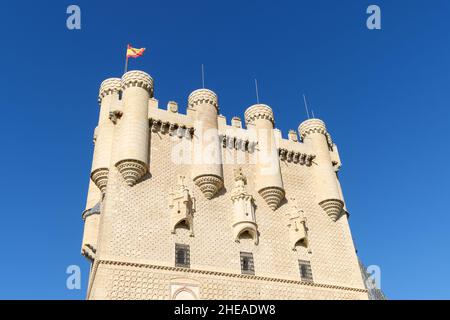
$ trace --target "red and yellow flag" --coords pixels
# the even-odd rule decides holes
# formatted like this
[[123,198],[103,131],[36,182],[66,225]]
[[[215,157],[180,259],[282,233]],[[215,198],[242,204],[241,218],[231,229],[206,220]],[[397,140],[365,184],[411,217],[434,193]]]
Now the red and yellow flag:
[[128,44],[126,55],[127,58],[131,57],[132,58],[136,58],[142,56],[145,50],[145,48],[134,48],[129,45]]

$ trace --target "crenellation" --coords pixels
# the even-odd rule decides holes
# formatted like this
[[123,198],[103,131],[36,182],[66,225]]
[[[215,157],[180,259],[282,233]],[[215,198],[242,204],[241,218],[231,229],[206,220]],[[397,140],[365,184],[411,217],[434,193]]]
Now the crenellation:
[[148,104],[149,112],[150,113],[152,109],[158,109],[159,107],[159,100],[154,97],[151,97],[149,100]]
[[178,113],[178,106],[177,102],[173,101],[169,101],[167,105],[167,111],[168,111],[172,113]]
[[218,114],[217,119],[218,125],[218,129],[221,131],[225,130],[223,129],[229,126],[227,124],[227,119],[224,115],[220,114]]
[[110,78],[105,80],[101,83],[99,91],[98,100],[99,104],[101,104],[102,99],[107,95],[119,93],[120,90],[121,92],[122,87],[120,78]]
[[148,92],[149,96],[149,97],[153,97],[153,81],[152,77],[148,74],[142,71],[136,70],[132,71],[129,71],[122,76],[121,81],[122,90],[124,91],[128,88],[135,87],[139,87],[143,89]]
[[242,128],[242,122],[240,118],[235,116],[235,117],[232,118],[231,122],[231,126],[237,128]]
[[295,142],[299,142],[298,141],[297,131],[292,129],[290,129],[288,133],[288,140]]
[[214,106],[216,108],[216,112],[219,112],[218,98],[216,94],[212,91],[208,89],[202,88],[204,89],[199,89],[194,91],[189,95],[188,100],[188,104],[189,108],[196,109],[197,109],[199,105],[206,104]]

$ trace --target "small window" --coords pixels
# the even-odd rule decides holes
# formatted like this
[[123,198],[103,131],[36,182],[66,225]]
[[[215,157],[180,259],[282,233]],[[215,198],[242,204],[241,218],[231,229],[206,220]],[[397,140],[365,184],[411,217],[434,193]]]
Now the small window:
[[121,89],[118,93],[119,99],[120,100],[122,100],[122,97],[123,93]]
[[187,245],[179,244],[175,244],[175,265],[176,267],[180,267],[189,268],[190,266],[190,253],[189,246]]
[[302,281],[313,282],[313,279],[311,266],[309,261],[301,260],[299,260],[299,264],[300,276]]
[[241,270],[242,274],[250,274],[254,275],[255,274],[254,270],[254,266],[253,255],[252,253],[245,252],[241,252],[240,254]]

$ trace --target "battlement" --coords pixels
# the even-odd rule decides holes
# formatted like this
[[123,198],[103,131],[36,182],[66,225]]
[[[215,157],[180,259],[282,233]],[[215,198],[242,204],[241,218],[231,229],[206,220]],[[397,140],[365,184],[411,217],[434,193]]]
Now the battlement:
[[110,78],[105,80],[101,83],[99,91],[98,102],[101,103],[102,99],[106,96],[110,94],[117,93],[121,90],[122,85],[121,84],[121,79],[119,78]]
[[153,81],[152,77],[148,74],[142,71],[136,70],[132,71],[129,71],[123,75],[121,79],[122,89],[125,90],[126,88],[133,87],[140,87],[148,91],[151,97],[153,96]]
[[[137,70],[126,72],[121,78],[110,78],[103,81],[99,91],[99,101],[109,94],[131,87],[141,87],[148,91],[151,97],[149,101],[148,116],[151,132],[163,132],[188,137],[188,132],[192,134],[195,120],[196,106],[202,103],[210,104],[219,110],[218,98],[217,94],[211,90],[203,88],[193,91],[188,97],[186,113],[182,113],[177,102],[168,100],[167,108],[159,108],[158,101],[153,96],[153,78],[145,72]],[[268,119],[274,126],[275,120],[272,108],[265,104],[255,104],[246,109],[244,113],[245,125],[239,116],[234,116],[229,123],[224,115],[218,115],[218,127],[224,146],[236,145],[236,149],[247,150],[252,150],[252,146],[256,145],[258,140],[252,130],[255,130],[254,124],[257,119]],[[297,150],[304,148],[302,141],[309,133],[318,132],[325,134],[328,142],[332,146],[331,138],[326,129],[325,123],[319,119],[309,119],[300,124],[298,136],[296,130],[290,130],[285,138],[279,129],[274,128],[274,134],[278,150],[282,149],[302,154],[302,153],[313,154],[308,150]],[[120,102],[112,106],[112,113],[111,120],[115,123],[120,116],[122,106]],[[243,144],[248,146],[242,149]]]
[[218,96],[212,91],[208,89],[198,89],[194,91],[189,95],[188,100],[188,106],[191,108],[201,103],[211,104],[215,107],[218,112],[219,108],[218,101]]
[[272,110],[268,105],[262,104],[257,104],[248,108],[245,112],[245,120],[247,124],[253,124],[256,119],[266,119],[272,122],[273,126],[274,124],[274,115]]
[[312,133],[321,133],[325,135],[327,134],[327,132],[325,124],[322,120],[314,118],[313,119],[309,119],[301,123],[299,127],[299,130],[301,138],[303,139],[308,135]]

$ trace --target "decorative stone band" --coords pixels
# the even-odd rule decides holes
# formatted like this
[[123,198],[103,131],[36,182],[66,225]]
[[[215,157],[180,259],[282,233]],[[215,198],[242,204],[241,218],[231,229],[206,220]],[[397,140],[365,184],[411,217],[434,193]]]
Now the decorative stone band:
[[302,140],[308,135],[312,133],[321,133],[327,136],[327,132],[325,124],[322,120],[318,119],[308,119],[300,124],[299,128],[299,132],[302,139]]
[[153,133],[159,132],[163,134],[168,134],[171,136],[175,136],[175,135],[179,138],[192,138],[195,130],[194,127],[188,127],[183,124],[173,123],[166,121],[162,121],[157,119],[149,118],[149,125]]
[[285,195],[285,191],[281,188],[277,187],[267,187],[258,191],[259,193],[263,198],[271,209],[274,211],[278,208],[281,202]]
[[99,93],[98,100],[99,104],[105,96],[110,94],[117,93],[121,90],[121,79],[119,78],[110,78],[105,80],[101,83]]
[[142,71],[134,70],[135,71],[130,71],[126,73],[122,76],[121,82],[122,90],[125,90],[126,88],[133,87],[140,87],[148,91],[150,95],[150,97],[153,97],[153,80],[150,75]]
[[254,151],[257,144],[258,143],[254,141],[250,141],[247,139],[242,139],[238,137],[230,136],[224,134],[219,137],[221,139],[223,148],[227,148],[234,149],[244,151],[252,152]]
[[252,124],[257,119],[265,119],[271,121],[274,126],[274,117],[272,109],[267,105],[263,104],[257,104],[248,108],[245,112],[245,120],[247,124]]
[[94,247],[90,244],[84,244],[82,248],[82,250],[81,254],[87,258],[88,259],[92,261],[96,260],[95,259],[96,252],[96,248]]
[[98,168],[91,173],[91,179],[100,190],[103,194],[105,193],[108,180],[109,169],[107,168]]
[[343,209],[344,205],[343,201],[342,201],[338,199],[328,199],[320,202],[319,204],[325,212],[329,215],[331,219],[335,222],[340,218],[344,211]]
[[218,192],[222,187],[223,185],[223,180],[221,177],[214,175],[202,175],[195,178],[194,182],[199,188],[207,199],[212,199]]
[[123,177],[128,186],[132,186],[136,184],[146,173],[148,168],[146,164],[140,161],[132,159],[126,159],[118,162],[115,165]]
[[92,215],[99,214],[101,213],[101,202],[98,202],[95,206],[89,209],[86,209],[82,214],[82,219],[84,220],[88,217]]
[[204,103],[212,105],[216,108],[217,112],[219,112],[218,98],[216,94],[212,91],[208,89],[199,89],[194,91],[189,95],[188,100],[188,104],[189,108],[192,108],[197,105]]
[[280,150],[279,148],[279,156],[282,161],[297,163],[301,165],[304,165],[311,166],[313,160],[316,156],[315,155],[307,154],[281,148]]
[[249,279],[260,281],[264,281],[280,283],[294,284],[304,286],[322,288],[356,292],[363,293],[368,293],[367,289],[327,284],[323,284],[314,282],[280,278],[276,278],[264,276],[260,276],[248,274],[242,274],[226,272],[205,270],[168,266],[160,266],[148,264],[107,260],[97,260],[93,268],[93,275],[92,279],[94,278],[99,265],[104,265],[128,267],[145,269],[178,272],[185,274],[201,274],[222,277]]

